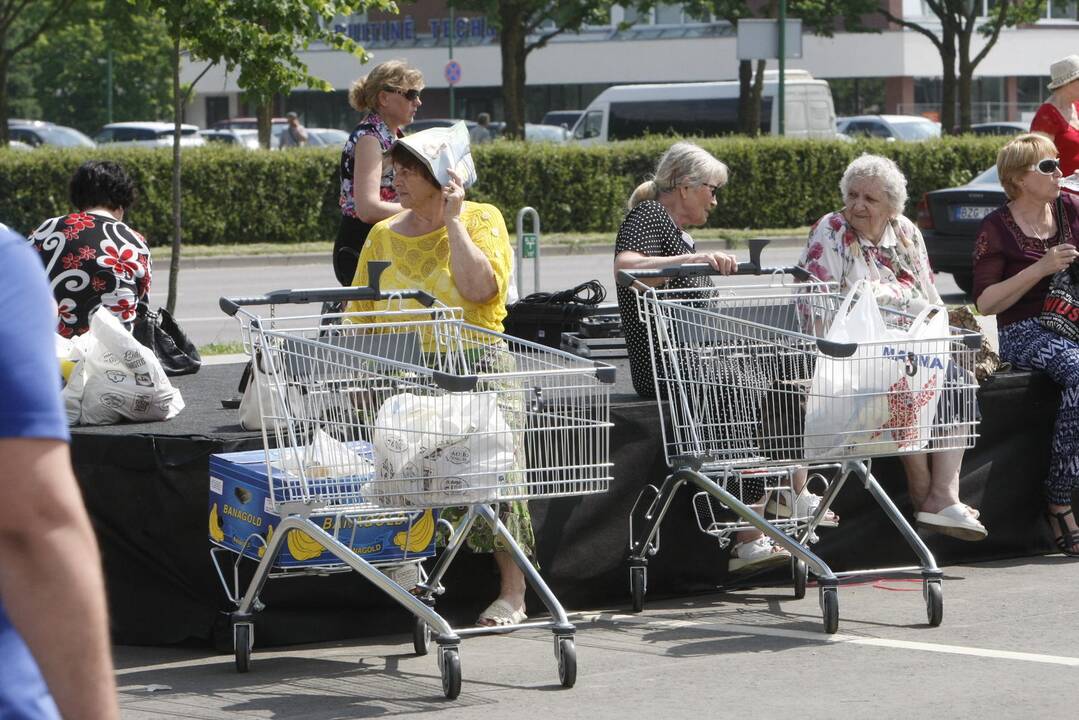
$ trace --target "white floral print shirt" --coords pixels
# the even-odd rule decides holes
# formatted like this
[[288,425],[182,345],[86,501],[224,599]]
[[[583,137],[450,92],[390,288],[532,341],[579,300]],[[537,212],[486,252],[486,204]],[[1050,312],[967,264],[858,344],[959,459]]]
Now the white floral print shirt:
[[797,264],[820,280],[839,282],[841,293],[846,294],[858,280],[869,280],[879,304],[914,315],[928,305],[941,305],[942,301],[935,285],[924,242],[919,230],[907,217],[899,216],[888,223],[878,246],[861,237],[840,211],[824,215],[811,229],[807,246]]

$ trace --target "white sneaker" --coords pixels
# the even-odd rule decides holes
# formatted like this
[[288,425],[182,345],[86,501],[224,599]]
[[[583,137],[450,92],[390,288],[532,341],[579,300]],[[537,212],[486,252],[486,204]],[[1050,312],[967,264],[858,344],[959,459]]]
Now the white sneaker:
[[[815,515],[823,500],[821,496],[814,494],[804,488],[801,492],[794,496],[793,513],[791,509],[790,498],[792,491],[788,490],[779,491],[770,498],[765,512],[779,518],[790,518],[807,519]],[[839,519],[832,510],[828,510],[817,525],[819,527],[837,527]]]
[[752,540],[735,544],[730,557],[728,567],[728,572],[736,572],[767,567],[790,561],[790,553],[783,547],[775,544],[771,538],[762,535]]

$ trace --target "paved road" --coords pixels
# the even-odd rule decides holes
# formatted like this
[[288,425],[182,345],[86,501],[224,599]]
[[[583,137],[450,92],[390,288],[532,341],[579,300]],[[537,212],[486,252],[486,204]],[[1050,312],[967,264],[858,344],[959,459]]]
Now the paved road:
[[[190,268],[182,270],[180,278],[180,298],[176,315],[196,345],[239,341],[239,330],[235,320],[224,315],[217,306],[218,298],[223,294],[236,296],[257,295],[274,289],[310,287],[332,287],[336,285],[329,263],[287,265],[259,264],[258,258],[252,258],[250,266]],[[608,301],[614,302],[614,287],[610,252],[570,255],[548,255],[542,259],[540,289],[546,291],[563,290],[592,279],[600,279],[607,291]],[[765,251],[764,259],[767,265],[789,265],[796,262],[800,248],[776,246]],[[167,293],[168,277],[167,265],[161,263],[155,271],[151,300],[152,306],[163,305]],[[947,302],[960,302],[963,297],[949,274],[938,275],[938,285]],[[523,293],[528,294],[534,290],[532,261],[525,261]],[[730,278],[727,283],[755,283],[753,278]],[[749,259],[745,249],[736,251],[740,259]]]

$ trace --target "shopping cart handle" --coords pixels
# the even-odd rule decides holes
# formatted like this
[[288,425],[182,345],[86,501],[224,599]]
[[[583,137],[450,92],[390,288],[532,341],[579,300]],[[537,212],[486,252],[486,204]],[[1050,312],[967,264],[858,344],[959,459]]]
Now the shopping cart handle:
[[431,295],[421,290],[404,290],[388,292],[381,292],[379,285],[379,279],[384,270],[390,266],[389,262],[368,262],[369,285],[365,287],[347,287],[283,290],[276,290],[261,296],[238,298],[220,297],[219,306],[227,315],[234,316],[241,306],[347,302],[363,300],[379,301],[393,298],[414,299],[426,307],[432,306],[437,300]]
[[[636,281],[644,279],[723,275],[708,263],[693,263],[652,270],[619,270],[616,275],[616,281],[619,286],[626,287],[632,286]],[[809,280],[812,276],[804,269],[796,266],[788,267],[761,267],[751,262],[743,262],[738,264],[735,275],[760,275],[789,274],[801,281]]]
[[843,343],[821,339],[816,339],[817,348],[824,354],[831,357],[842,358],[850,357],[857,351],[858,343]]

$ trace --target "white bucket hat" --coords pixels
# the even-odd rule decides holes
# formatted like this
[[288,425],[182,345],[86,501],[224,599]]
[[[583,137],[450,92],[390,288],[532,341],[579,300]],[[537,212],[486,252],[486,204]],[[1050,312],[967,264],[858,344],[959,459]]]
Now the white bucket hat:
[[448,128],[440,127],[430,128],[398,139],[396,143],[406,148],[421,161],[441,187],[449,184],[449,170],[452,169],[461,178],[463,187],[468,188],[476,181],[477,175],[471,153],[468,131],[465,122],[461,121]]
[[1055,90],[1076,80],[1079,80],[1079,55],[1070,55],[1052,64],[1050,69],[1051,77],[1051,81],[1047,87],[1051,91]]

